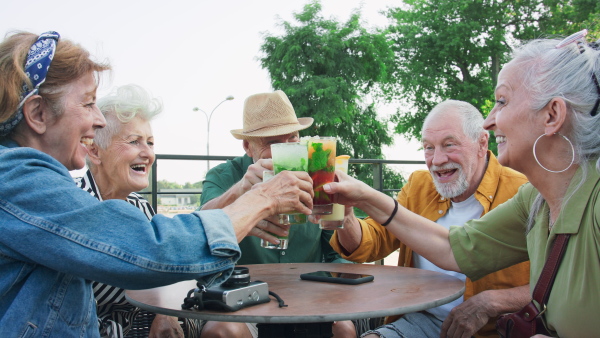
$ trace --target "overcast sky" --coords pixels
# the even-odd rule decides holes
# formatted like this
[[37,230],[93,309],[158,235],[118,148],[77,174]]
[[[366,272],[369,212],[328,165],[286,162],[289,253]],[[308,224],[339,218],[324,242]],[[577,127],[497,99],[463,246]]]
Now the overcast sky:
[[[278,35],[281,20],[292,21],[294,12],[300,12],[308,0],[224,0],[218,1],[196,0],[148,0],[140,1],[120,0],[88,1],[84,0],[28,1],[4,0],[0,14],[0,31],[3,35],[12,30],[23,30],[38,34],[48,30],[58,31],[63,37],[81,44],[92,53],[96,59],[109,61],[113,69],[111,77],[104,79],[98,93],[100,97],[115,86],[131,83],[139,84],[164,101],[165,110],[152,122],[155,138],[155,152],[163,154],[206,154],[206,117],[200,112],[194,112],[193,108],[198,107],[208,113],[230,94],[235,100],[225,102],[215,110],[210,123],[210,154],[215,155],[241,155],[243,151],[241,141],[234,139],[228,130],[242,128],[242,112],[244,99],[252,94],[272,91],[267,71],[262,69],[257,59],[265,33]],[[369,27],[384,26],[388,21],[380,12],[389,6],[395,7],[401,2],[389,0],[322,0],[323,12],[326,17],[334,17],[341,21],[347,20],[352,11],[362,5],[362,16]],[[159,178],[181,183],[198,181],[204,178],[206,163],[162,161],[159,165]],[[416,143],[408,143],[402,138],[396,136],[396,145],[384,151],[388,159],[423,160]]]

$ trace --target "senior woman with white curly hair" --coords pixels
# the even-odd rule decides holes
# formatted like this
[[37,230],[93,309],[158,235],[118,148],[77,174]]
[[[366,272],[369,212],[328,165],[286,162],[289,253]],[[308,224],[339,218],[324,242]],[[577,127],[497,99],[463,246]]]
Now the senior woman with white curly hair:
[[[106,120],[106,126],[96,132],[93,144],[89,146],[89,152],[86,161],[88,168],[84,176],[76,179],[77,185],[101,201],[112,199],[126,200],[141,210],[150,220],[155,213],[149,202],[136,192],[147,188],[149,171],[155,160],[153,135],[150,121],[163,110],[161,100],[153,98],[141,86],[130,84],[116,88],[108,95],[98,100],[97,104]],[[177,318],[163,315],[158,315],[139,309],[128,302],[125,297],[124,289],[98,282],[93,282],[93,289],[97,304],[97,313],[101,336],[115,338],[126,336],[135,332],[147,332],[146,322],[151,320],[150,337],[171,334],[193,336],[199,335],[196,322],[192,320],[183,320],[185,330],[182,330]]]

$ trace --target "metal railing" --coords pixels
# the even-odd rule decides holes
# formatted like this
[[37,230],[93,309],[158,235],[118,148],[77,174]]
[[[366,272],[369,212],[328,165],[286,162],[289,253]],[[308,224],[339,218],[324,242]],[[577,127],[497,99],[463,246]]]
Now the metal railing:
[[[142,192],[142,194],[150,195],[150,201],[155,211],[158,210],[158,197],[161,193],[157,191],[158,183],[158,165],[160,161],[167,160],[204,161],[226,161],[234,158],[238,156],[224,156],[190,155],[156,154],[156,159],[152,167],[151,176],[151,191]],[[394,191],[399,191],[399,187],[389,188],[384,188],[383,165],[386,164],[414,165],[424,165],[426,161],[396,160],[366,159],[350,159],[349,164],[371,164],[373,175],[373,188],[379,191],[385,192]],[[189,189],[189,191],[178,192],[178,194],[201,194],[201,190],[195,189]]]

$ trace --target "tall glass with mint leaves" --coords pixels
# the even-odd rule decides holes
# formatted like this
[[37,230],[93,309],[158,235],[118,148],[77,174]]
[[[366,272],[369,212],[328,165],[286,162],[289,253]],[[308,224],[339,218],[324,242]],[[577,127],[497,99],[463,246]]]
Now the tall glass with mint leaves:
[[[275,175],[284,170],[291,171],[307,171],[308,167],[308,151],[306,143],[292,142],[294,143],[279,143],[271,145],[271,152],[273,164],[273,168]],[[299,224],[307,222],[307,216],[302,213],[292,213],[290,214],[279,214],[279,223],[284,225],[291,224]]]
[[320,215],[327,215],[332,213],[333,204],[331,195],[325,193],[323,186],[334,181],[335,174],[336,144],[336,137],[322,137],[317,136],[308,138],[308,172],[313,181],[314,196],[313,201],[313,214]]

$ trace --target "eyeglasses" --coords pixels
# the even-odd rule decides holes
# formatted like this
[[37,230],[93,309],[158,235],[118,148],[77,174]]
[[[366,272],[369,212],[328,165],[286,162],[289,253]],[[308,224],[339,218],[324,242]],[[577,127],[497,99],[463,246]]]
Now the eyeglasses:
[[[584,44],[585,42],[584,38],[587,34],[587,29],[584,29],[581,31],[573,34],[566,38],[555,46],[556,50],[562,48],[572,43],[576,43],[581,54],[585,52]],[[592,79],[595,85],[598,94],[598,98],[595,104],[590,113],[591,116],[595,116],[599,113],[600,99],[600,84],[595,73],[592,70]],[[589,44],[592,48],[596,48],[597,44],[593,42],[593,45]]]

